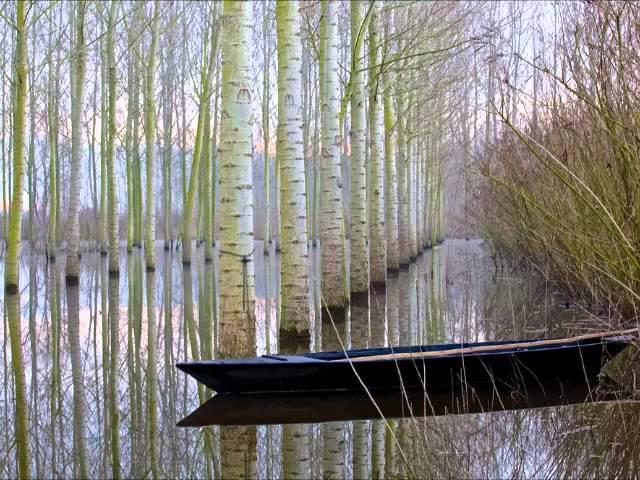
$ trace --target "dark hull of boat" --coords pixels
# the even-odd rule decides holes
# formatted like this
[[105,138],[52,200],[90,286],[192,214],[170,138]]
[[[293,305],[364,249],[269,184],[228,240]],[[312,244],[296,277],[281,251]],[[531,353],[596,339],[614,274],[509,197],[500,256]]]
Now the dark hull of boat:
[[[342,352],[312,353],[294,356],[266,356],[250,359],[216,360],[178,363],[177,367],[218,393],[237,393],[360,390],[382,391],[403,388],[425,390],[430,393],[449,392],[461,387],[486,388],[492,386],[499,388],[537,383],[564,382],[569,381],[589,383],[595,381],[603,364],[630,343],[629,337],[619,336],[524,348],[507,348],[513,341],[470,344],[433,345],[387,349],[371,349]],[[472,353],[439,355],[435,352],[461,348],[492,346],[499,348],[501,344],[506,345],[504,349]],[[400,354],[420,352],[433,352],[430,357],[412,358],[365,359],[393,353]],[[347,356],[358,361],[340,361]]]

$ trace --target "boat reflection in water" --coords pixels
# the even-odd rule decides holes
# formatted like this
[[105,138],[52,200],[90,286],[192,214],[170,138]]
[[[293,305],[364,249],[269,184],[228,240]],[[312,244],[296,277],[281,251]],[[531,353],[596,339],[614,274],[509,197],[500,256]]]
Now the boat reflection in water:
[[570,383],[554,383],[519,386],[512,388],[498,387],[483,389],[462,388],[457,391],[427,394],[422,390],[375,392],[353,391],[309,392],[276,392],[241,394],[233,393],[219,394],[210,399],[177,424],[182,427],[197,427],[213,425],[256,425],[330,422],[352,420],[404,418],[493,412],[610,401],[619,398],[616,392],[588,385],[584,382]]

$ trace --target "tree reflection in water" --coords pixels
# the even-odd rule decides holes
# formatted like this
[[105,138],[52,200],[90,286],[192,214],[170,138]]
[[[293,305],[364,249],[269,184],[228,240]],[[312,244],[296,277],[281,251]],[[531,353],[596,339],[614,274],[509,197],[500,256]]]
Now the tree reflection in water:
[[[100,255],[84,254],[79,286],[65,286],[57,263],[48,265],[41,258],[22,256],[22,297],[3,297],[1,333],[8,340],[10,322],[21,319],[23,366],[13,363],[9,341],[4,340],[0,375],[0,477],[16,477],[19,457],[25,459],[32,473],[47,477],[217,477],[229,467],[240,475],[267,475],[304,478],[312,476],[439,477],[638,477],[636,435],[640,419],[640,407],[632,401],[477,414],[384,421],[377,420],[279,426],[230,428],[176,429],[175,424],[211,394],[174,368],[175,361],[217,356],[217,263],[205,264],[199,251],[191,267],[183,267],[178,257],[165,253],[154,272],[145,273],[139,252],[121,258],[121,278],[109,278]],[[575,323],[576,311],[553,308],[560,302],[548,293],[554,289],[530,283],[528,274],[497,270],[480,242],[449,241],[430,251],[360,301],[353,301],[349,318],[333,320],[345,346],[377,346],[424,342],[467,341],[565,335]],[[269,265],[257,254],[258,351],[267,349],[294,352],[322,345],[323,349],[341,348],[331,321],[318,322],[304,345],[277,340],[277,307],[278,275],[274,252]],[[24,450],[16,449],[16,415],[27,414],[28,441]],[[19,402],[21,388],[14,375],[17,367],[23,372],[25,394]],[[227,450],[220,452],[220,437]]]

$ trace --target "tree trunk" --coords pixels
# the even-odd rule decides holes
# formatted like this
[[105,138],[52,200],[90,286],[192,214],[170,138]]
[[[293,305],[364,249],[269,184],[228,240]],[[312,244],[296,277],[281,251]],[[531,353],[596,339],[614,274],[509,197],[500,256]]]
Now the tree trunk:
[[25,108],[27,89],[27,28],[25,16],[25,6],[23,2],[18,2],[16,13],[16,23],[15,76],[14,80],[15,86],[13,121],[13,197],[11,201],[10,211],[7,254],[5,268],[5,290],[10,293],[15,293],[19,291],[19,252],[21,235],[23,192],[25,122]]
[[379,67],[382,58],[378,44],[378,3],[372,5],[372,14],[369,26],[369,136],[370,148],[370,173],[369,206],[370,252],[371,274],[371,282],[378,285],[386,283],[386,270],[387,266],[386,255],[385,198],[384,200],[385,178],[383,153],[384,133],[382,122],[383,106]]
[[390,84],[388,77],[385,77],[384,96],[384,128],[385,184],[385,210],[386,226],[387,248],[387,268],[389,272],[397,272],[399,268],[398,222],[398,192],[396,155],[394,139],[394,115]]
[[57,82],[53,62],[48,65],[48,85],[47,108],[48,141],[49,145],[49,216],[48,239],[47,251],[50,260],[55,259],[57,242],[57,223],[59,219],[57,218],[58,198],[57,185],[58,163],[58,134],[57,125],[58,121],[57,108],[58,83]]
[[337,29],[338,13],[338,3],[332,0],[323,0],[322,5],[321,30],[321,42],[325,46],[320,62],[323,66],[320,81],[323,85],[321,93],[321,136],[322,140],[321,155],[321,190],[320,194],[321,252],[321,289],[324,305],[329,308],[345,309],[348,304],[348,280],[346,276],[345,259],[344,215],[342,193],[342,181],[340,155],[341,138],[339,121],[338,74],[338,33]]
[[[270,91],[270,53],[268,31],[270,27],[269,22],[269,2],[265,0],[263,3],[263,39],[263,87],[262,110],[263,147],[264,177],[264,184],[263,184],[265,212],[264,216],[265,220],[263,233],[264,249],[265,254],[269,254],[269,246],[272,240],[271,229],[271,206],[270,204],[271,196],[269,158],[270,128],[269,115]],[[298,89],[297,93],[300,93]]]
[[[134,163],[133,154],[133,121],[134,109],[133,105],[134,73],[133,58],[130,58],[127,63],[127,90],[128,94],[127,109],[127,115],[125,137],[125,149],[127,201],[127,252],[132,252],[134,241],[134,184],[134,178],[133,167]],[[132,43],[132,28],[129,32],[128,42]]]
[[158,34],[159,0],[154,0],[153,17],[151,23],[151,42],[148,54],[149,61],[146,67],[145,96],[145,144],[146,174],[145,241],[144,239],[146,266],[147,270],[155,270],[155,173],[155,120],[156,122],[154,91],[156,63],[156,47]]
[[276,3],[278,55],[278,105],[277,160],[280,170],[280,231],[279,236],[281,249],[280,314],[280,331],[309,337],[310,317],[308,265],[308,238],[306,214],[306,189],[302,129],[302,109],[300,104],[302,83],[301,68],[302,53],[300,35],[300,26],[299,3],[296,1]]
[[[133,90],[131,94],[133,95],[133,120],[132,124],[133,134],[133,185],[134,207],[132,211],[134,215],[134,235],[133,242],[137,247],[141,248],[143,239],[142,224],[143,211],[142,196],[142,164],[140,152],[140,84],[139,80],[141,65],[139,61],[135,61],[133,67]],[[139,28],[144,28],[145,21],[144,16],[144,8],[137,7],[134,20],[134,24]],[[139,32],[135,32],[132,40],[134,48],[133,54],[136,59],[141,57]]]
[[[172,132],[173,120],[173,106],[174,74],[175,64],[173,60],[175,52],[173,45],[174,38],[172,34],[173,30],[170,26],[167,35],[167,42],[163,65],[163,93],[162,97],[163,105],[163,146],[162,169],[162,177],[164,249],[169,251],[173,246],[172,189],[171,180],[173,144]],[[169,8],[173,8],[173,4],[170,4]]]
[[350,238],[350,279],[351,291],[355,293],[367,292],[369,288],[369,234],[367,212],[367,167],[365,161],[366,140],[365,135],[365,88],[362,58],[365,32],[361,31],[362,25],[362,2],[358,0],[351,0],[350,5],[352,65],[351,72],[352,89],[351,98],[351,189],[350,212],[351,223]]
[[[407,265],[409,262],[409,218],[407,168],[406,135],[406,108],[404,88],[404,77],[402,73],[397,75],[396,83],[397,111],[396,122],[398,151],[397,164],[398,192],[398,234],[399,256],[399,265]],[[399,50],[402,51],[402,45]]]
[[21,234],[22,206],[22,180],[24,164],[25,107],[27,88],[27,25],[25,15],[25,2],[17,2],[16,7],[16,17],[15,22],[16,32],[15,67],[14,81],[15,85],[13,132],[13,154],[14,176],[13,197],[11,201],[8,238],[8,248],[5,267],[5,303],[7,311],[16,407],[15,416],[15,437],[18,474],[19,478],[31,478],[28,436],[28,406],[22,345],[19,284],[19,251]]
[[80,180],[83,151],[82,138],[82,128],[81,119],[83,107],[86,54],[86,48],[84,34],[84,22],[87,3],[79,2],[71,8],[77,8],[76,29],[76,36],[72,52],[76,53],[72,66],[72,101],[71,126],[72,130],[71,147],[71,175],[69,200],[68,237],[66,273],[66,279],[68,284],[77,284],[79,275],[79,219],[80,197]]
[[[102,43],[101,53],[102,55],[100,68],[101,72],[101,102],[100,115],[101,119],[100,144],[100,193],[98,227],[98,241],[101,254],[107,255],[108,251],[108,216],[109,212],[108,201],[108,173],[109,167],[107,166],[108,158],[107,147],[109,131],[109,113],[108,84],[110,80],[109,61],[106,50],[110,48],[105,35],[105,39]],[[109,34],[110,25],[107,25],[107,37]]]
[[106,153],[108,199],[107,200],[108,213],[109,249],[109,272],[113,275],[119,273],[119,245],[117,188],[115,176],[115,159],[114,150],[116,135],[116,94],[117,70],[115,58],[113,34],[117,3],[113,0],[110,5],[106,41],[108,72],[108,133]]
[[406,180],[407,188],[408,231],[408,241],[409,257],[410,261],[415,261],[417,255],[416,220],[416,162],[414,145],[416,140],[413,137],[414,132],[413,113],[413,109],[409,110],[413,104],[414,99],[412,94],[409,98],[409,104],[406,116],[406,123],[405,138],[406,144],[405,148],[407,167],[407,176]]

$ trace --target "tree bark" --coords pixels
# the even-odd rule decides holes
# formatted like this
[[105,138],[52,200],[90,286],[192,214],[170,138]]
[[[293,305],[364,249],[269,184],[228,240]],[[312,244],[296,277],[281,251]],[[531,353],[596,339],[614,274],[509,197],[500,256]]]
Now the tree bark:
[[342,193],[342,180],[340,155],[341,137],[339,121],[338,56],[338,31],[337,27],[338,15],[338,3],[332,0],[322,0],[321,43],[325,46],[320,62],[323,66],[320,81],[323,86],[321,93],[321,187],[320,197],[321,251],[321,290],[325,307],[344,309],[348,304],[349,298],[348,279],[346,275],[344,216]]
[[280,244],[281,248],[280,315],[280,330],[309,337],[311,311],[309,301],[308,254],[308,238],[306,212],[306,189],[302,129],[302,109],[300,104],[302,83],[301,63],[302,59],[299,6],[297,1],[276,3],[278,59],[278,105],[277,160],[280,170]]
[[69,203],[67,263],[66,268],[66,283],[77,284],[79,275],[79,233],[80,183],[81,169],[83,152],[81,115],[83,107],[86,54],[86,48],[84,34],[86,2],[81,1],[71,7],[77,8],[76,19],[76,35],[72,52],[75,52],[75,57],[72,63],[72,101],[71,126],[72,130],[71,147],[71,173]]
[[369,288],[369,234],[367,212],[367,168],[365,160],[366,139],[365,134],[365,87],[362,56],[364,43],[361,38],[365,35],[362,29],[362,2],[358,0],[352,0],[350,4],[351,10],[351,41],[352,59],[351,78],[352,84],[351,105],[351,190],[350,213],[351,222],[350,239],[350,279],[351,291],[355,293],[367,292]]
[[370,158],[369,219],[371,282],[378,285],[386,283],[386,270],[387,266],[386,251],[385,202],[384,196],[385,190],[385,177],[383,156],[384,132],[382,121],[383,106],[379,67],[382,58],[378,43],[378,5],[376,2],[372,7],[372,14],[369,26],[369,132]]
[[145,145],[146,175],[145,240],[145,257],[147,270],[155,270],[155,169],[155,123],[156,119],[154,91],[156,62],[156,47],[158,34],[159,0],[154,0],[153,17],[151,21],[151,42],[148,54],[149,59],[146,69],[145,96]]
[[108,135],[106,153],[108,199],[107,200],[108,213],[109,249],[109,272],[113,274],[119,273],[119,240],[117,187],[115,175],[115,157],[114,153],[116,134],[116,94],[117,68],[115,59],[114,42],[113,34],[117,3],[113,0],[110,5],[106,40],[108,76]]

